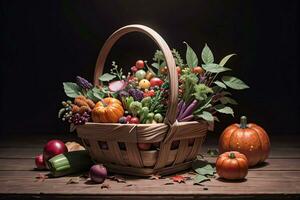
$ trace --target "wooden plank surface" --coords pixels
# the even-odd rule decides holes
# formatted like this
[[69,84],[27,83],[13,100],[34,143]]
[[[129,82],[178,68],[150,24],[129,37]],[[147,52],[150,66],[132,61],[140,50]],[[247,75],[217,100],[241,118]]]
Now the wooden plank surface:
[[[204,183],[200,186],[194,185],[191,179],[184,184],[175,183],[170,185],[166,184],[172,182],[169,177],[157,180],[151,180],[143,178],[125,176],[126,183],[117,183],[116,181],[106,180],[105,184],[109,185],[111,189],[101,189],[101,185],[91,184],[83,179],[76,184],[66,184],[72,177],[66,177],[47,179],[43,181],[35,178],[40,173],[45,174],[48,172],[39,172],[33,170],[34,164],[34,156],[42,151],[42,144],[52,136],[48,136],[37,140],[32,144],[28,141],[33,139],[29,137],[24,141],[14,138],[11,143],[8,140],[0,142],[0,199],[67,199],[71,198],[82,199],[92,199],[96,198],[107,199],[226,199],[230,198],[241,199],[264,199],[268,198],[273,199],[300,199],[300,147],[296,140],[279,140],[273,141],[271,154],[266,164],[250,169],[246,180],[239,182],[226,182],[217,178]],[[216,148],[216,139],[212,142],[208,141],[203,148],[204,153],[209,148]],[[208,161],[213,163],[216,158],[208,157]],[[192,175],[186,172],[182,176],[192,177]],[[66,140],[74,140],[74,138],[60,138]]]

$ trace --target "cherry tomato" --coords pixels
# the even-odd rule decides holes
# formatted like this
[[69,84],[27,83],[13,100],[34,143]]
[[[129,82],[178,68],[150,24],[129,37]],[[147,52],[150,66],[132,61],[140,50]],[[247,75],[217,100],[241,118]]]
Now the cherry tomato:
[[131,123],[129,124],[139,124],[139,119],[136,117],[132,117],[129,122]]
[[131,69],[132,72],[134,73],[138,71],[138,68],[136,66],[132,66]]
[[143,69],[144,67],[144,61],[142,60],[138,60],[136,63],[136,67],[139,69]]
[[204,72],[203,68],[198,66],[196,68],[195,66],[192,70],[193,73],[199,74],[203,74]]
[[157,77],[153,77],[150,81],[150,83],[152,87],[156,86],[160,86],[164,83],[161,79]]
[[148,91],[144,93],[144,97],[148,97],[151,96],[149,97],[155,96],[155,91],[153,90],[149,90],[151,91]]
[[139,149],[142,150],[150,150],[151,146],[151,143],[139,143],[137,144]]

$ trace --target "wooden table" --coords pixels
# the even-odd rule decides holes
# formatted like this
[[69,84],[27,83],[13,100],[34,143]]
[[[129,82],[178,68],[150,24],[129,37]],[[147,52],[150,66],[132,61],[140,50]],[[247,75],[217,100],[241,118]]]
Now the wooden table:
[[[193,185],[192,180],[185,183],[175,183],[170,185],[166,184],[172,182],[168,177],[156,180],[145,179],[134,177],[125,177],[126,183],[120,183],[110,180],[106,180],[105,184],[108,184],[110,188],[101,188],[101,185],[90,184],[84,180],[80,179],[78,184],[66,184],[72,177],[55,178],[42,180],[35,177],[40,173],[47,174],[43,172],[34,171],[34,156],[41,152],[43,144],[51,138],[59,138],[65,140],[70,140],[70,138],[65,138],[61,135],[42,135],[35,135],[11,136],[2,137],[0,144],[0,199],[67,199],[71,198],[76,199],[163,199],[226,199],[230,198],[241,199],[300,199],[300,147],[299,140],[292,137],[271,137],[272,147],[272,151],[269,159],[262,166],[250,169],[246,180],[241,182],[226,182],[216,179],[203,183],[203,185]],[[202,151],[216,147],[217,140],[216,136],[208,136],[208,140]],[[193,176],[186,171],[183,176]],[[216,158],[210,158],[207,159],[213,163]]]

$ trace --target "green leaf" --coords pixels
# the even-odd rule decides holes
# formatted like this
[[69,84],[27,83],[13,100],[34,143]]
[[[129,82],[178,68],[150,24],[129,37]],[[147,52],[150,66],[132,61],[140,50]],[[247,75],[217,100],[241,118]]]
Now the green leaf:
[[108,73],[106,73],[101,76],[99,78],[100,81],[110,81],[114,79],[115,77],[116,79],[116,76]]
[[215,110],[221,113],[228,114],[232,114],[230,115],[234,116],[234,112],[233,112],[232,108],[229,107],[222,104],[219,104],[215,106]]
[[197,184],[205,181],[209,181],[210,179],[203,175],[197,174],[199,175],[197,175],[193,178],[194,182],[194,184]]
[[213,90],[209,87],[204,84],[198,84],[194,86],[195,93],[193,94],[197,100],[202,101],[206,99],[207,98],[207,94],[212,93],[213,93]]
[[151,66],[157,69],[159,69],[159,64],[157,63],[152,63]]
[[224,96],[227,95],[231,95],[231,93],[227,91],[222,91],[220,94]]
[[198,64],[198,60],[197,56],[191,47],[185,42],[184,43],[186,44],[187,48],[186,53],[186,57],[187,65],[190,67],[196,67]]
[[105,93],[98,88],[96,88],[96,87],[92,89],[93,93],[93,96],[98,99],[96,100],[98,101],[104,98],[105,97]]
[[220,87],[226,89],[227,88],[225,84],[219,81],[215,81],[214,83]]
[[214,63],[208,63],[210,64],[202,65],[202,66],[204,70],[212,73],[220,73],[226,71],[231,70],[230,68],[226,68]]
[[208,46],[209,45],[205,44],[204,48],[203,48],[201,56],[203,61],[205,64],[209,64],[214,62],[214,57],[212,52]]
[[216,172],[214,167],[209,163],[205,160],[201,159],[202,160],[196,160],[192,163],[192,167],[194,171],[201,175],[210,175],[212,176]]
[[206,111],[203,111],[202,114],[197,115],[198,118],[201,118],[205,120],[210,122],[214,121],[214,118],[212,114]]
[[76,83],[70,82],[64,82],[63,85],[65,93],[68,97],[75,98],[80,95],[81,95],[81,91],[80,93],[81,90],[80,85],[79,87]]
[[230,104],[237,105],[238,104],[235,100],[230,97],[229,97],[224,96],[220,98],[221,103],[224,104]]
[[220,61],[219,65],[223,67],[232,56],[237,55],[235,54],[231,54],[226,56]]
[[233,89],[240,90],[249,88],[249,86],[247,85],[241,80],[235,77],[229,76],[223,76],[222,79],[223,82],[229,87]]

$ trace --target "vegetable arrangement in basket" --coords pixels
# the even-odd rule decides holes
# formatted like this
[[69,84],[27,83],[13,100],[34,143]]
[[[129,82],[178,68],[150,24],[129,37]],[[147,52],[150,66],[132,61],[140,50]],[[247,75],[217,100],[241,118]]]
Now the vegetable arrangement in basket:
[[[138,60],[127,74],[113,61],[110,73],[106,73],[98,77],[103,86],[94,86],[87,80],[79,76],[76,77],[76,82],[67,82],[63,83],[65,94],[73,100],[62,101],[63,108],[59,110],[58,117],[65,121],[70,122],[72,131],[78,125],[84,124],[87,122],[133,124],[149,124],[162,123],[166,114],[166,109],[168,102],[168,94],[169,86],[167,72],[166,62],[162,51],[157,50],[154,55],[153,62],[150,66],[147,61]],[[218,121],[215,113],[221,113],[234,115],[232,108],[227,104],[238,104],[235,100],[230,97],[231,93],[225,90],[229,88],[239,90],[249,88],[242,80],[235,77],[226,75],[221,76],[220,74],[232,69],[224,67],[227,62],[234,54],[227,55],[218,63],[215,62],[213,54],[208,45],[205,45],[201,53],[202,63],[200,63],[196,54],[189,45],[185,43],[187,47],[186,54],[186,61],[184,61],[177,50],[173,49],[172,52],[175,62],[179,83],[178,93],[179,92],[177,119],[180,122],[196,120],[205,120],[209,122]]]

